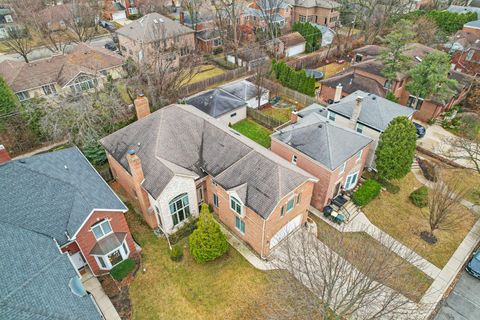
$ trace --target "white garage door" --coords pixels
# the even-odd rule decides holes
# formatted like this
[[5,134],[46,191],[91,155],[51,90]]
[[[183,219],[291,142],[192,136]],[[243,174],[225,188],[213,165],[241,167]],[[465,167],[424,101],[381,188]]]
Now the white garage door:
[[270,243],[270,248],[272,248],[276,245],[283,239],[291,232],[301,225],[302,215],[299,215],[289,222],[283,227],[271,238]]
[[287,57],[291,57],[302,53],[305,51],[305,44],[303,43],[289,48],[286,55]]

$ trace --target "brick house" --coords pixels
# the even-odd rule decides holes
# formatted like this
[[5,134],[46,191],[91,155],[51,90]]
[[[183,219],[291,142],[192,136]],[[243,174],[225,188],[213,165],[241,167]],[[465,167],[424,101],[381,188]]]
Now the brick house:
[[[9,160],[7,155],[0,158],[6,160],[0,166],[0,175],[2,179],[0,186],[0,222],[44,235],[56,243],[59,251],[67,255],[75,269],[81,272],[89,270],[96,276],[108,273],[110,269],[136,252],[135,246],[124,215],[127,209],[124,205],[77,148],[73,147],[17,160]],[[3,147],[0,153],[7,153]]]
[[341,6],[338,2],[330,0],[304,0],[300,1],[292,0],[286,0],[286,2],[292,6],[292,22],[309,22],[330,27],[335,27],[339,23],[340,15],[339,10]]
[[0,63],[0,74],[15,93],[17,97],[21,102],[35,97],[45,97],[49,98],[58,95],[74,95],[86,92],[92,92],[97,89],[102,88],[108,77],[112,77],[112,79],[117,79],[123,76],[123,66],[124,62],[122,57],[108,50],[101,48],[97,48],[85,43],[80,43],[75,47],[71,53],[63,55],[57,55],[50,58],[37,60],[28,63],[17,61],[6,60]]
[[[419,120],[426,122],[430,119],[434,119],[443,112],[448,110],[463,99],[470,86],[472,80],[469,76],[453,70],[450,73],[450,78],[457,80],[458,84],[455,94],[445,99],[440,99],[436,97],[425,97],[417,99],[405,89],[410,77],[406,74],[399,73],[394,81],[388,81],[382,73],[383,65],[378,56],[381,51],[377,49],[373,50],[369,50],[369,54],[357,59],[358,55],[355,56],[355,60],[361,60],[361,62],[355,63],[348,69],[341,74],[354,74],[353,81],[356,77],[357,82],[365,82],[365,78],[378,83],[375,85],[371,83],[367,86],[376,91],[370,92],[379,95],[381,85],[384,89],[385,93],[381,96],[385,96],[389,89],[399,100],[400,104],[417,110],[414,117]],[[418,43],[413,43],[408,45],[404,52],[406,56],[410,57],[413,65],[418,64],[425,55],[436,50]],[[334,100],[336,87],[340,81],[336,84],[332,80],[328,80],[323,81],[319,94],[322,100],[327,101]],[[351,90],[346,86],[346,90]],[[360,89],[359,87],[354,89]]]
[[120,49],[123,55],[132,57],[136,62],[147,62],[158,57],[167,61],[173,61],[173,66],[178,66],[180,62],[180,58],[195,50],[195,31],[172,20],[171,19],[157,13],[150,13],[115,31],[118,36]]
[[291,25],[291,21],[292,9],[290,4],[282,0],[275,1],[259,0],[255,0],[244,9],[240,16],[240,25],[242,30],[248,34],[253,35],[258,28],[264,29],[269,24],[275,24],[280,30]]
[[325,117],[327,109],[315,104],[314,108],[300,116],[296,113],[292,114],[290,125],[273,134],[272,139],[271,150],[293,164],[317,177],[318,181],[314,186],[311,204],[321,211],[327,204],[344,190],[351,190],[356,186],[365,167],[372,139],[349,128],[339,125]]
[[448,43],[444,46],[452,53],[452,62],[455,66],[455,70],[464,73],[474,76],[480,73],[480,21],[476,20],[468,23],[464,25],[463,29],[457,32],[450,43]]
[[[369,93],[361,91],[357,91],[349,95],[338,100],[327,107],[327,112],[323,111],[325,116],[331,121],[335,122],[343,126],[354,130],[373,139],[367,159],[366,165],[374,168],[374,157],[380,135],[394,118],[402,116],[412,119],[416,111],[410,108],[401,105],[379,96]],[[302,110],[299,114],[301,116],[310,112],[316,108]],[[337,97],[342,96],[338,91],[341,91],[341,87],[337,89]]]
[[215,19],[216,19],[215,14],[212,10],[205,10],[203,7],[195,16],[194,21],[188,12],[182,10],[179,14],[179,20],[180,24],[195,30],[195,34],[196,48],[200,51],[208,53],[212,53],[216,50],[221,50],[223,46],[220,32],[217,27]]
[[106,150],[109,163],[114,177],[132,197],[138,199],[144,219],[152,229],[158,229],[167,235],[176,232],[189,218],[198,216],[200,203],[211,204],[218,219],[262,257],[268,256],[270,249],[277,245],[289,232],[306,222],[313,186],[317,179],[248,139],[240,135],[210,116],[191,106],[185,105],[170,105],[150,114],[146,97],[138,97],[135,102],[138,117],[138,121],[100,140]]

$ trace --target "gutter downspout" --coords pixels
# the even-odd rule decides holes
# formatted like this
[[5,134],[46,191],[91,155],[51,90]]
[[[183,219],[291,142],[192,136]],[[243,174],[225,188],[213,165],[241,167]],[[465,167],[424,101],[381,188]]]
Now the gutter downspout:
[[265,226],[266,220],[263,220],[262,235],[262,241],[261,258],[265,260],[266,260],[266,257],[264,255],[264,248],[265,232]]

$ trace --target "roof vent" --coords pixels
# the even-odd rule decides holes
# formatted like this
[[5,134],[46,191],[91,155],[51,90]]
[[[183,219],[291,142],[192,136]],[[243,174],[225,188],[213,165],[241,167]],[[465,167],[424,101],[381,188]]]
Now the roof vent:
[[376,96],[372,96],[372,100],[376,100]]
[[322,128],[324,126],[320,123],[318,126],[318,128]]
[[159,21],[162,23],[164,23],[164,20],[161,18],[159,18]]
[[154,23],[157,24],[159,23],[157,19],[153,19]]
[[64,169],[67,170],[68,170],[68,166],[66,165],[64,165]]

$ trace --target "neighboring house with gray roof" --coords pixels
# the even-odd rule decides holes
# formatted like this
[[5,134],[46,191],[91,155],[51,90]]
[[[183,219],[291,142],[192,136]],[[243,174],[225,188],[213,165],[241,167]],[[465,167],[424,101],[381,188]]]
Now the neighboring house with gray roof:
[[150,13],[115,31],[117,32],[120,48],[124,56],[130,56],[140,62],[147,62],[157,58],[166,59],[170,61],[175,61],[175,65],[179,65],[179,59],[195,49],[195,31],[169,18],[157,13]]
[[185,99],[185,103],[194,107],[202,111],[226,125],[234,124],[246,118],[247,114],[247,105],[246,101],[220,88],[216,88],[199,93]]
[[141,114],[138,121],[100,140],[104,147],[114,176],[127,192],[138,200],[145,220],[150,226],[168,234],[175,232],[191,217],[198,217],[200,204],[204,202],[212,205],[215,213],[222,222],[263,257],[267,256],[272,248],[290,232],[306,221],[312,189],[316,178],[293,165],[196,108],[188,105],[170,105],[150,114],[144,110],[149,106],[144,96],[135,100],[136,115]]
[[272,134],[271,150],[301,168],[315,176],[319,179],[314,188],[312,199],[312,205],[320,210],[344,190],[351,190],[357,185],[366,163],[372,139],[349,128],[340,125],[326,118],[326,109],[319,105],[315,104],[299,112],[293,114],[291,124]]
[[373,166],[374,155],[380,135],[394,118],[402,116],[412,119],[416,110],[401,105],[379,96],[359,90],[343,98],[339,101],[331,104],[327,107],[328,111],[327,118],[332,121],[370,137],[374,140],[372,145],[371,152],[367,161],[367,166]]
[[1,181],[0,188],[0,224],[4,224],[44,236],[58,245],[58,250],[68,255],[76,270],[88,269],[95,275],[106,274],[114,266],[129,257],[131,253],[135,253],[135,246],[124,216],[127,208],[110,188],[76,147],[36,155],[16,160],[10,160],[5,149],[0,146],[1,159],[0,170]]
[[[269,102],[269,90],[263,87],[260,87],[249,81],[245,80],[240,80],[228,83],[220,87],[223,90],[241,99],[247,103],[248,107],[257,108]],[[259,101],[258,96],[260,96],[260,103]]]

